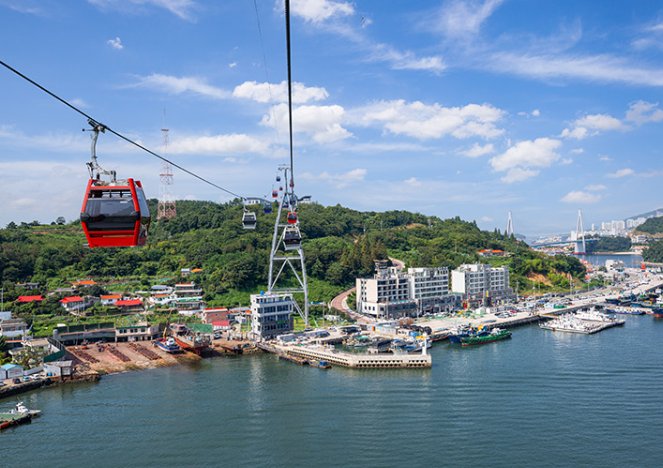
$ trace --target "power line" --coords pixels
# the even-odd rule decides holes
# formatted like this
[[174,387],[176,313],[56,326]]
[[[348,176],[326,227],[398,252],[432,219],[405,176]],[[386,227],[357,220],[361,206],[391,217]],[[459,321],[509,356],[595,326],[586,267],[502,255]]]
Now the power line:
[[247,199],[246,198],[220,186],[188,170],[154,152],[134,141],[115,131],[104,124],[100,123],[95,119],[68,102],[47,89],[17,70],[0,60],[0,64],[6,68],[40,89],[52,97],[56,99],[81,115],[87,118],[89,123],[94,127],[100,125],[111,133],[123,140],[139,148],[155,157],[188,174],[211,186],[243,200]]

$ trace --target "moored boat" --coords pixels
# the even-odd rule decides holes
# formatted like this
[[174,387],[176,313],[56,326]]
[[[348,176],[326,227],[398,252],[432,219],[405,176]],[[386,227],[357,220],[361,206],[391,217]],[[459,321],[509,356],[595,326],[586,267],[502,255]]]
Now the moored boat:
[[480,335],[465,337],[461,337],[461,346],[470,346],[483,344],[506,339],[511,338],[511,332],[508,330],[504,330],[496,328],[489,333],[484,335]]
[[606,308],[603,310],[607,313],[619,314],[634,315],[642,315],[646,313],[644,309],[636,307],[617,306],[612,308]]
[[308,364],[311,366],[316,367],[323,369],[328,369],[332,367],[327,361],[320,360],[316,360],[312,359],[314,360],[308,360]]

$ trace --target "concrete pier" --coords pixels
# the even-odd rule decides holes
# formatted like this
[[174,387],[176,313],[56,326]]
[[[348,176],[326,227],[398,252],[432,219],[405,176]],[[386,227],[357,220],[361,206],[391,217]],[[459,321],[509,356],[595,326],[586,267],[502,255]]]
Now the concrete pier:
[[432,364],[431,356],[427,354],[395,354],[387,353],[383,354],[351,353],[344,352],[334,349],[312,346],[292,346],[270,345],[259,345],[263,350],[274,353],[283,354],[300,357],[307,359],[322,360],[334,365],[352,368],[430,368]]

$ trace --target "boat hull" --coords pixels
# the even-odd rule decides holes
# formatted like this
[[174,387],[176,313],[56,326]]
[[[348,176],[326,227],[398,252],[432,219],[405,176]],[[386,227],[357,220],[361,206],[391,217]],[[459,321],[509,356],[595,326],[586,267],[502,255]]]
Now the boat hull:
[[507,339],[511,338],[511,333],[508,331],[504,331],[498,334],[492,335],[491,334],[482,336],[462,338],[461,343],[462,346],[472,346],[490,343]]

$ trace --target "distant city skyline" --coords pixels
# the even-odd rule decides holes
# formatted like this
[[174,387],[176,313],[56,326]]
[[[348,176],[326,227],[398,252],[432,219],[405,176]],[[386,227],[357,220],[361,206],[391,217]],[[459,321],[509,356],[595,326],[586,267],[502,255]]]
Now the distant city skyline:
[[[585,225],[629,217],[661,205],[659,180],[663,173],[660,139],[663,113],[660,102],[663,71],[663,4],[649,0],[639,2],[478,0],[404,2],[291,0],[294,149],[296,192],[324,205],[340,205],[360,211],[406,210],[444,219],[458,216],[486,230],[506,230],[510,210],[515,232],[530,237],[574,229],[578,209],[582,209]],[[169,160],[242,197],[263,197],[273,189],[277,165],[289,159],[284,14],[283,1],[219,2],[208,0],[80,0],[76,1],[0,0],[0,25],[7,40],[0,47],[0,59],[116,131],[158,153],[163,152],[163,107],[168,108]],[[47,224],[62,216],[69,222],[78,217],[86,184],[90,142],[86,119],[8,70],[0,66],[0,226],[36,220]],[[149,198],[159,198],[160,161],[106,132],[98,138],[97,153],[102,167],[116,170],[119,177],[141,179]],[[173,198],[228,202],[234,197],[174,168]]]

